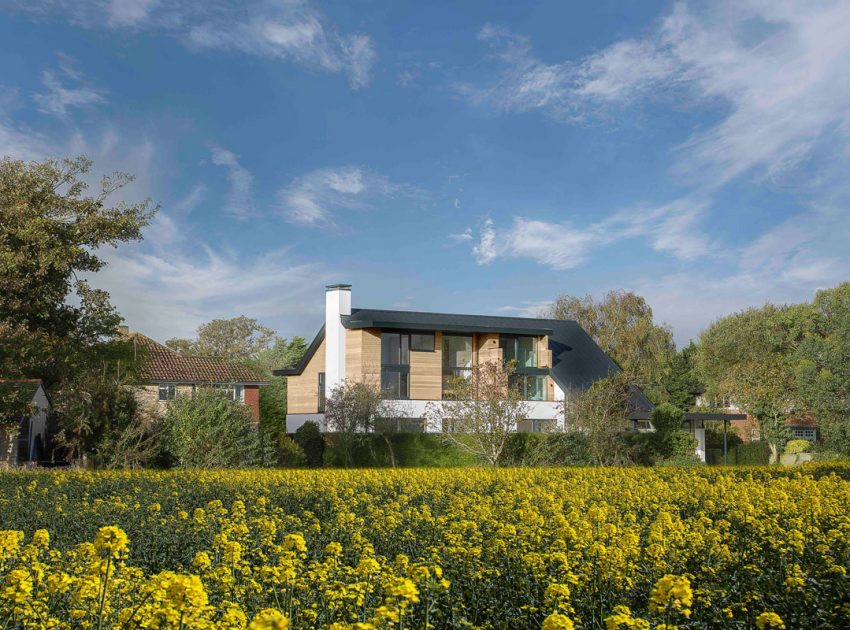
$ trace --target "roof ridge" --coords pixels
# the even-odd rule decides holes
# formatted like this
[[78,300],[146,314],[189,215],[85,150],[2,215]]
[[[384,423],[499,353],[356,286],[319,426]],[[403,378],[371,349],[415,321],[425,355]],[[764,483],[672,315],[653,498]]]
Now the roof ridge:
[[506,315],[490,315],[470,313],[456,313],[446,312],[405,310],[395,309],[362,308],[352,308],[352,316],[355,312],[366,311],[390,313],[403,313],[421,315],[433,315],[452,316],[469,317],[493,319],[507,319],[528,321],[549,322],[561,322],[578,323],[573,319],[565,319],[526,317]]

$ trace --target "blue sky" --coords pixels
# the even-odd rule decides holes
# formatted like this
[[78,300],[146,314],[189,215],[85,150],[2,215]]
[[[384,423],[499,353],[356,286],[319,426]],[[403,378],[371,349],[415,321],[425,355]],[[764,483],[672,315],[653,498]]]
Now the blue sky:
[[109,290],[130,327],[159,339],[189,335],[201,322],[244,313],[288,335],[312,336],[321,322],[324,283],[351,282],[355,306],[532,315],[561,293],[581,295],[622,288],[642,293],[683,344],[719,315],[766,302],[798,301],[850,277],[850,5],[846,2],[537,2],[170,2],[166,0],[0,0],[0,154],[29,159],[85,153],[94,159],[97,174],[122,169],[138,176],[123,196],[130,201],[150,197],[162,207],[143,243],[103,252],[110,264],[92,282]]

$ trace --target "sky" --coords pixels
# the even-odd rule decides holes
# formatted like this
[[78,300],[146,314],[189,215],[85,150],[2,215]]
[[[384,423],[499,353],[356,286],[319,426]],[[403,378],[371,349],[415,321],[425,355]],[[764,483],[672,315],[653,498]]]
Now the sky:
[[639,292],[684,345],[718,317],[750,306],[810,300],[815,291],[850,279],[850,3],[762,0],[703,2],[476,2],[340,1],[0,0],[0,155],[30,160],[86,154],[94,160],[93,176],[124,170],[137,178],[115,201],[153,200],[161,208],[140,242],[101,252],[109,264],[91,282],[107,291],[130,327],[160,340],[192,335],[199,323],[246,314],[286,336],[313,336],[323,320],[324,284],[351,282],[355,307],[534,316],[559,294],[600,296],[615,288]]

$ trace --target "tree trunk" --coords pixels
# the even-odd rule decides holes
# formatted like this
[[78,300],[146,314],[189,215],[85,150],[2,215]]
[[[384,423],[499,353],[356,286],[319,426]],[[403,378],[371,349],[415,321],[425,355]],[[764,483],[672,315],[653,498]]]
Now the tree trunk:
[[775,464],[779,462],[778,446],[776,442],[771,442],[767,445],[769,445],[770,451],[771,452],[769,460],[769,464]]
[[389,455],[390,457],[391,467],[394,468],[396,467],[396,462],[394,454],[392,443],[387,434],[382,434],[387,446]]

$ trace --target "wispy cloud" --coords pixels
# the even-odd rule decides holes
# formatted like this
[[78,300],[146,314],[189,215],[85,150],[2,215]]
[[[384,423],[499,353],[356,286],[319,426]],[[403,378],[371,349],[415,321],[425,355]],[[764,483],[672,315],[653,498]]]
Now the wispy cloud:
[[[595,250],[628,239],[643,239],[656,251],[670,254],[680,260],[691,260],[708,252],[711,247],[710,239],[701,230],[699,221],[706,204],[692,199],[654,208],[634,208],[621,211],[602,220],[585,226],[579,226],[569,222],[551,222],[516,216],[510,227],[500,229],[489,217],[482,222],[478,240],[471,248],[473,257],[479,265],[487,265],[500,258],[528,259],[555,270],[571,269],[583,265]],[[457,242],[472,241],[472,231],[468,228],[464,235],[469,235],[469,239],[452,239]]]
[[335,224],[338,212],[345,210],[366,210],[381,200],[400,196],[415,197],[421,192],[415,188],[405,184],[395,184],[384,176],[364,168],[356,166],[339,167],[316,170],[296,179],[278,192],[278,202],[281,213],[291,222],[304,225],[326,226]]
[[307,0],[287,0],[280,2],[265,0],[207,2],[202,0],[179,2],[148,0],[31,0],[13,2],[8,4],[20,11],[38,16],[58,14],[83,27],[155,31],[173,36],[194,50],[225,50],[286,61],[323,72],[345,74],[352,88],[359,89],[368,86],[377,54],[372,38],[362,33],[343,34],[314,3]]
[[176,200],[172,205],[173,209],[180,213],[186,213],[190,212],[201,203],[207,192],[207,187],[202,184],[196,184],[191,190],[190,192],[183,197]]
[[229,190],[226,196],[224,209],[226,213],[235,218],[244,219],[250,217],[254,212],[253,187],[254,177],[246,168],[241,165],[236,154],[229,150],[216,145],[211,145],[210,150],[212,163],[226,168],[228,172],[227,177],[229,184]]
[[72,59],[66,55],[60,55],[58,67],[52,70],[45,70],[42,74],[42,80],[47,92],[37,93],[33,97],[39,111],[60,118],[67,118],[70,109],[90,107],[106,103],[105,90],[94,86],[74,67]]

